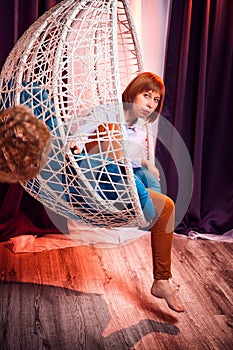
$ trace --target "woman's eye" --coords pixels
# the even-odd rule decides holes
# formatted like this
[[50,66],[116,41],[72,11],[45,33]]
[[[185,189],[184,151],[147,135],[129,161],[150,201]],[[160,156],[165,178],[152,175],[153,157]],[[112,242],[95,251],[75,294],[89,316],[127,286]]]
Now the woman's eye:
[[160,98],[154,98],[155,103],[159,103],[160,102]]

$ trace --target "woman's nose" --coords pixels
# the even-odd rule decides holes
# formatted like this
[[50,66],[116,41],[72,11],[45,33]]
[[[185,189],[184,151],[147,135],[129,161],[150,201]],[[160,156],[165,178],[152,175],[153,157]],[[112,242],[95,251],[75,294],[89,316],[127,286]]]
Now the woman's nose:
[[153,105],[152,101],[148,101],[147,104],[147,108],[148,106],[151,110],[153,106]]

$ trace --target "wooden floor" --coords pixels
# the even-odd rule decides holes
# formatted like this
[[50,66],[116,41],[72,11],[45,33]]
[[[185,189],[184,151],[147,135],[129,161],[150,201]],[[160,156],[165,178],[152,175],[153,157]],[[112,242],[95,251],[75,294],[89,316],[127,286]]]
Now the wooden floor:
[[130,244],[116,248],[106,249],[81,246],[40,252],[13,254],[4,242],[0,244],[0,350],[10,349],[35,350],[39,349],[70,350],[82,349],[87,350],[105,349],[113,350],[196,349],[216,349],[227,350],[233,349],[233,283],[232,262],[233,244],[201,240],[192,240],[176,236],[174,240],[173,259],[173,274],[172,285],[187,310],[184,314],[178,314],[167,308],[165,302],[150,295],[150,289],[152,281],[152,266],[149,233],[147,235]]

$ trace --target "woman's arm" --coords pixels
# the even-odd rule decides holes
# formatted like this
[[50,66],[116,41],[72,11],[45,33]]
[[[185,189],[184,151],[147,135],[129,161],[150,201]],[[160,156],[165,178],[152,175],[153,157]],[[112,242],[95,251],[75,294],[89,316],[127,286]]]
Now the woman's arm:
[[110,123],[106,123],[108,124],[103,124],[98,126],[98,127],[90,137],[89,135],[89,140],[93,139],[93,141],[89,142],[86,143],[86,149],[88,153],[96,154],[99,153],[106,153],[107,157],[120,160],[122,157],[122,145],[119,140],[120,138],[119,126],[116,124]]

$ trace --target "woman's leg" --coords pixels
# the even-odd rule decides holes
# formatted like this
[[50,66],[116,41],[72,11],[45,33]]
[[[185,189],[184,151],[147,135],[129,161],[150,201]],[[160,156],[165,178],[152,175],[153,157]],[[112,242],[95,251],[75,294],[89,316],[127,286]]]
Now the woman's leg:
[[156,213],[156,217],[151,229],[151,241],[152,251],[153,269],[154,281],[151,290],[151,292],[154,296],[165,299],[169,307],[175,311],[180,312],[184,311],[184,309],[176,299],[170,285],[168,280],[172,277],[171,270],[171,254],[174,230],[174,203],[170,198],[166,196],[148,189],[148,191],[153,202]]

